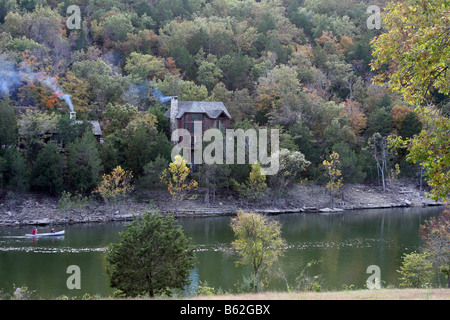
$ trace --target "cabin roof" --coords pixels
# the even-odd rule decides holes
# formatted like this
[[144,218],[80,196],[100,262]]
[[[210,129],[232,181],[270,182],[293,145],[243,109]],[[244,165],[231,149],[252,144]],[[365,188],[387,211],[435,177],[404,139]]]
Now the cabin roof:
[[[102,130],[101,130],[99,121],[93,120],[94,121],[89,121],[92,125],[93,134],[96,136],[98,136],[102,135]],[[81,120],[76,120],[75,122],[79,124],[81,124],[84,122]]]
[[[205,113],[209,118],[213,119],[217,119],[220,115],[225,114],[225,116],[231,119],[231,116],[228,111],[223,102],[196,101],[178,101],[178,112],[175,118],[179,119],[186,113]],[[166,112],[166,116],[170,116],[170,110]]]
[[[92,128],[94,136],[101,136],[102,134],[102,130],[101,130],[99,121],[94,120],[88,121],[86,121],[92,124]],[[25,122],[23,120],[19,120],[19,135],[23,135],[27,133],[25,130],[24,126]],[[40,134],[44,134],[48,133],[52,134],[56,133],[56,130],[48,130],[44,129]],[[82,120],[76,120],[75,123],[80,124],[84,123],[83,122]],[[42,127],[45,127],[43,128],[50,126],[49,124]]]

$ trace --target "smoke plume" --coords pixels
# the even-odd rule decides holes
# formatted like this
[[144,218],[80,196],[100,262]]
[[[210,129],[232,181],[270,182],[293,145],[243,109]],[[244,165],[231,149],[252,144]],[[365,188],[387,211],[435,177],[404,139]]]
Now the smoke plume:
[[157,89],[155,87],[152,91],[152,94],[158,99],[161,104],[164,104],[171,100],[174,97],[170,96],[166,96]]
[[16,69],[16,66],[8,61],[7,59],[0,55],[0,97],[3,97],[4,95],[8,95],[18,87],[19,87],[21,82],[21,78]]
[[19,67],[12,63],[2,55],[0,55],[0,97],[11,94],[13,92],[24,83],[31,83],[38,82],[45,86],[53,93],[61,99],[64,100],[72,112],[74,112],[74,110],[70,95],[64,93],[62,89],[53,77],[49,76],[42,72],[36,71],[32,71],[30,67],[23,63]]

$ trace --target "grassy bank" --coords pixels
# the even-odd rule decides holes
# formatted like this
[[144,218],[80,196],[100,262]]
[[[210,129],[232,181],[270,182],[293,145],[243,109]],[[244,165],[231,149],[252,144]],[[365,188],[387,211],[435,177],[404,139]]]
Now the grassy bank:
[[220,295],[208,296],[199,296],[191,299],[194,300],[216,300],[214,299],[223,300],[450,300],[450,289],[382,289],[378,290],[361,290],[341,291],[319,292],[268,292],[253,294]]

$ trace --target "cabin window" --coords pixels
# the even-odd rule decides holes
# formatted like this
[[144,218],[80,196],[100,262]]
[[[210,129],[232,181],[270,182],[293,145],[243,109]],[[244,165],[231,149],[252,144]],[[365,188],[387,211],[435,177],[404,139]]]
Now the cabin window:
[[190,132],[191,134],[195,132],[195,123],[199,123],[198,128],[199,126],[199,131],[200,133],[203,129],[202,120],[202,114],[186,114],[184,120],[185,118],[184,128]]
[[214,124],[213,124],[215,128],[218,128],[219,130],[223,130],[222,129],[223,124],[221,119],[217,119],[219,120],[214,120]]

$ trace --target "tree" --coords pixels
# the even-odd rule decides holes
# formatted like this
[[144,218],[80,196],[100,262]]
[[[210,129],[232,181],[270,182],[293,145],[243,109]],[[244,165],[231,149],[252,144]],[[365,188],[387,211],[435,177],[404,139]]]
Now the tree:
[[432,189],[428,195],[437,202],[440,198],[443,201],[448,201],[450,192],[450,148],[448,147],[450,143],[450,136],[448,133],[450,129],[450,119],[443,116],[438,116],[434,118],[430,116],[425,116],[427,129],[422,131],[411,139],[409,149],[409,154],[407,159],[414,163],[420,163],[424,169],[424,174],[425,178]]
[[198,188],[198,184],[196,180],[187,181],[190,170],[186,164],[186,160],[183,159],[181,155],[176,155],[173,162],[169,164],[169,168],[164,170],[161,176],[161,181],[167,184],[169,193],[172,197],[172,201],[175,202],[176,210],[177,215],[180,202],[186,198],[188,194]]
[[389,146],[387,137],[382,137],[379,133],[375,133],[368,141],[369,148],[371,149],[373,156],[376,161],[378,173],[379,177],[380,177],[384,192],[386,189],[386,180],[389,179],[389,175],[388,162],[391,155],[389,151]]
[[270,269],[282,254],[286,244],[285,240],[281,237],[281,227],[278,221],[270,220],[265,216],[255,213],[246,213],[239,209],[236,217],[231,219],[231,227],[234,233],[235,240],[232,243],[233,248],[236,250],[240,258],[237,263],[240,265],[250,265],[253,271],[254,277],[258,280],[254,289],[257,291],[267,282]]
[[58,148],[54,142],[49,142],[44,147],[37,157],[33,168],[32,179],[33,185],[43,190],[48,191],[51,195],[57,194],[62,191],[64,183],[63,176],[64,158],[59,152]]
[[104,174],[101,182],[94,192],[99,194],[104,200],[108,204],[113,201],[116,201],[126,196],[133,190],[133,186],[131,184],[131,180],[133,177],[132,172],[127,171],[123,170],[119,165],[118,167],[114,168],[110,174]]
[[427,256],[433,263],[435,265],[439,288],[441,288],[441,284],[439,275],[441,271],[445,271],[447,273],[448,281],[448,287],[450,288],[450,236],[450,214],[446,209],[437,219],[434,217],[428,220],[420,227],[419,234],[421,238],[425,243],[425,251],[430,254]]
[[330,156],[330,160],[323,160],[323,164],[326,170],[329,180],[326,186],[329,191],[330,191],[331,201],[333,201],[333,198],[336,193],[342,186],[342,176],[341,172],[339,168],[340,162],[340,157],[339,153],[333,152]]
[[108,14],[106,14],[99,24],[100,28],[99,29],[105,40],[115,41],[124,41],[128,33],[132,33],[134,29],[131,21],[132,15],[126,12],[124,13],[111,12]]
[[[407,0],[401,2],[395,1],[389,3],[383,15],[383,22],[389,30],[372,40],[373,54],[372,70],[379,71],[374,81],[379,84],[387,83],[395,91],[401,93],[408,103],[419,105],[438,106],[446,102],[450,93],[449,68],[450,49],[448,45],[450,38],[448,30],[449,20],[448,12],[450,4],[444,0],[421,1]],[[426,120],[427,128],[411,141],[410,159],[414,162],[422,162],[426,179],[432,187],[431,197],[435,200],[441,198],[447,201],[450,188],[450,156],[448,144],[450,121],[447,117],[441,115],[433,116],[434,107],[419,109]]]
[[422,123],[415,112],[410,112],[405,118],[399,131],[398,130],[399,135],[407,139],[411,139],[414,135],[418,134],[422,131],[423,125]]
[[3,175],[8,187],[13,189],[17,192],[24,192],[29,189],[30,181],[30,167],[22,153],[22,152],[14,148],[6,149],[4,158],[6,162],[4,166],[5,169]]
[[151,55],[132,52],[127,59],[124,69],[127,73],[139,77],[143,80],[150,79],[148,80],[163,79],[165,74],[167,70],[165,67],[164,61],[161,59]]
[[229,179],[231,171],[231,166],[224,164],[214,164],[205,164],[201,165],[198,171],[198,175],[200,183],[200,185],[206,189],[205,194],[205,202],[209,204],[210,202],[210,195],[212,195],[212,202],[215,202],[216,193],[218,189],[228,187],[229,185]]
[[402,275],[400,285],[403,286],[418,288],[428,285],[431,282],[433,271],[432,263],[429,261],[427,253],[423,253],[411,252],[411,253],[403,255],[403,260],[402,264],[397,272]]
[[146,129],[142,125],[138,125],[135,129],[132,134],[132,136],[128,139],[125,152],[127,168],[128,168],[132,171],[138,176],[142,174],[144,169],[145,165],[154,158],[153,152],[152,148],[157,145],[154,143],[152,135],[148,134]]
[[349,147],[346,143],[342,142],[338,142],[332,146],[331,150],[339,154],[339,159],[340,163],[339,166],[342,173],[343,181],[345,183],[359,183],[363,182],[366,177],[366,174],[363,169],[363,165],[368,165],[362,160],[362,155]]
[[74,142],[68,145],[67,150],[68,153],[67,158],[67,166],[68,180],[71,187],[77,191],[84,193],[96,187],[98,181],[100,177],[100,173],[102,169],[101,161],[98,150],[97,142],[91,130],[86,130],[86,131],[81,138],[77,138]]
[[102,156],[105,169],[109,168],[111,170],[118,165],[122,165],[127,169],[132,170],[137,177],[142,174],[145,165],[156,157],[159,152],[163,152],[163,146],[168,146],[163,144],[158,135],[157,128],[157,118],[154,114],[140,111],[134,106],[128,104],[118,105],[108,104],[104,116],[106,124],[104,131],[105,135],[105,142],[102,146]]
[[59,143],[64,148],[69,144],[74,142],[77,138],[81,138],[83,134],[86,130],[91,130],[91,124],[88,122],[77,123],[74,119],[70,119],[68,114],[60,117],[58,121],[56,131]]
[[139,179],[139,183],[140,187],[154,189],[161,189],[165,186],[161,181],[160,176],[161,178],[162,172],[169,166],[169,161],[160,155],[158,155],[153,162],[152,160],[147,164],[144,167],[143,175]]
[[107,265],[107,273],[111,286],[120,290],[127,296],[134,297],[148,294],[152,299],[157,294],[170,294],[170,290],[174,288],[182,289],[185,285],[189,284],[188,278],[191,270],[194,266],[194,251],[189,239],[185,236],[181,227],[177,224],[173,215],[162,216],[157,212],[146,212],[141,216],[135,218],[132,223],[128,225],[126,231],[120,233],[120,241],[109,246],[106,257]]
[[260,199],[264,196],[265,191],[267,187],[266,180],[266,176],[261,173],[261,166],[259,162],[255,162],[257,163],[252,164],[248,179],[242,183],[238,183],[236,180],[232,179],[232,183],[239,194],[242,197],[252,201]]
[[3,151],[2,150],[7,148],[11,145],[16,144],[17,140],[17,121],[16,117],[14,113],[14,108],[10,102],[9,96],[5,96],[0,102],[0,155]]
[[222,77],[222,73],[221,69],[217,65],[217,57],[211,54],[208,54],[205,59],[202,49],[198,53],[195,58],[198,65],[197,81],[208,89],[208,91],[211,91],[216,83],[217,83],[219,78]]
[[347,99],[344,103],[345,108],[345,112],[347,115],[355,135],[359,136],[364,130],[366,128],[367,122],[366,116],[362,110],[361,105],[359,102],[353,100]]
[[392,131],[392,115],[384,106],[383,108],[379,108],[370,113],[368,120],[368,127],[365,134],[372,135],[378,133],[384,136],[389,135]]
[[269,71],[263,76],[259,77],[256,92],[256,102],[261,112],[267,116],[269,115],[273,117],[275,123],[292,123],[297,119],[299,112],[299,105],[298,100],[301,88],[297,73],[293,68],[286,65],[277,65],[276,67]]
[[381,84],[387,82],[392,89],[402,94],[407,102],[415,104],[420,104],[427,101],[432,102],[436,92],[446,95],[450,95],[449,66],[447,62],[450,57],[450,49],[448,45],[450,38],[448,27],[450,20],[448,13],[450,4],[444,0],[419,1],[411,0],[403,1],[390,1],[382,14],[383,22],[383,29],[388,30],[372,40],[373,52],[372,70],[379,70],[374,82]]
[[45,144],[44,139],[48,136],[48,132],[56,130],[58,120],[58,116],[54,113],[28,109],[24,114],[22,114],[19,120],[19,134],[21,138],[21,143],[25,153],[25,157],[30,164],[33,164],[37,156]]
[[408,115],[413,112],[408,106],[402,105],[394,105],[390,111],[392,115],[392,121],[393,127],[398,130],[397,131],[401,129],[403,125],[403,123]]
[[269,184],[274,190],[277,196],[280,197],[284,195],[295,182],[300,179],[300,174],[312,163],[306,159],[304,154],[298,151],[289,151],[288,149],[282,148],[279,153],[279,169],[276,174],[269,176]]

